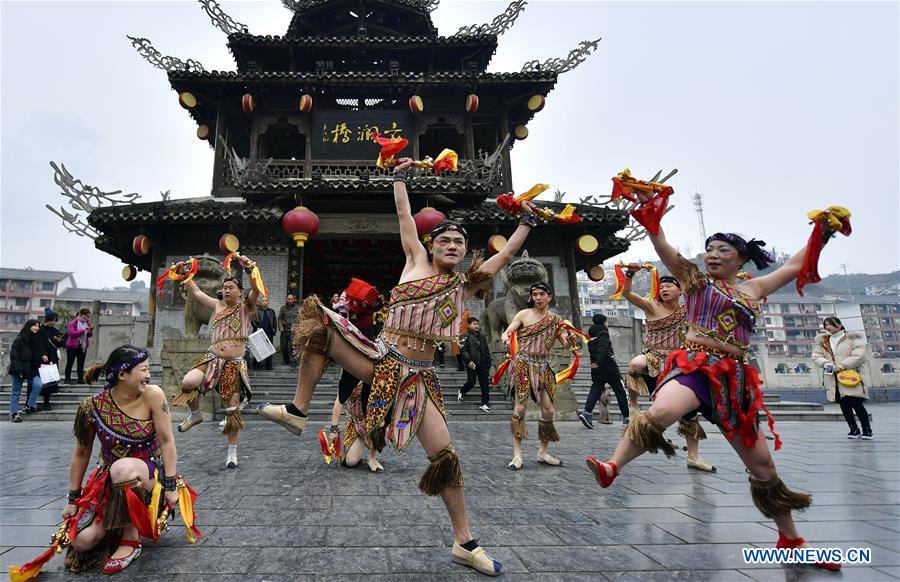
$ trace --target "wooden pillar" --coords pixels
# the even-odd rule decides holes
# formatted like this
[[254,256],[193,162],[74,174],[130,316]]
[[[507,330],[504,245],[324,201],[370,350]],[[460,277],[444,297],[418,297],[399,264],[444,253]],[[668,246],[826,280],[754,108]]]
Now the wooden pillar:
[[572,316],[573,325],[578,329],[582,329],[582,320],[581,307],[578,287],[574,245],[567,235],[564,239],[564,257],[568,279],[569,293],[573,305]]
[[464,124],[466,139],[466,146],[465,157],[468,159],[474,159],[476,154],[474,146],[474,139],[472,115],[471,113],[466,113],[464,119]]
[[156,282],[159,275],[159,270],[164,267],[164,263],[166,258],[165,249],[160,247],[159,242],[154,242],[151,253],[150,285],[148,304],[149,326],[147,338],[147,348],[153,347],[155,339],[155,331],[157,304],[157,293]]
[[220,107],[217,112],[216,124],[214,130],[215,137],[214,144],[214,163],[211,187],[211,193],[214,197],[223,185],[222,177],[223,171],[223,167],[226,163],[226,157],[228,149],[227,133],[225,117]]
[[[502,151],[503,167],[503,190],[509,192],[513,192],[513,187],[511,165],[511,160],[509,146]],[[509,136],[509,128],[508,111],[505,99],[503,95],[503,105],[499,121],[500,137],[500,144]]]

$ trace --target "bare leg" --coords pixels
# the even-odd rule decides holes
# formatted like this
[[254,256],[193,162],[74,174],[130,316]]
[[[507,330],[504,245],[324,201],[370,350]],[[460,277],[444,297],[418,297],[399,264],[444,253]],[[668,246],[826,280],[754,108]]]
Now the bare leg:
[[695,459],[699,457],[699,440],[692,436],[685,436],[688,452],[688,456]]
[[[541,404],[541,420],[548,420],[552,422],[554,418],[555,410],[553,403],[546,390],[542,390],[540,402]],[[547,456],[549,440],[542,438],[541,437],[538,452],[538,458],[544,458]]]
[[337,426],[340,421],[340,417],[342,412],[343,407],[339,399],[339,394],[335,399],[332,410],[331,419],[331,426]]
[[[325,355],[314,353],[310,350],[306,350],[301,358],[300,369],[293,404],[304,414],[308,412],[310,402],[314,391],[324,371],[327,360]],[[366,383],[371,383],[374,375],[374,362],[358,351],[338,333],[331,330],[332,342],[329,356],[340,366],[352,375]]]
[[358,437],[348,450],[344,460],[345,464],[350,467],[355,467],[361,460],[366,446],[362,437]]
[[[648,369],[646,355],[640,354],[632,359],[629,363],[627,374],[631,376],[636,376],[647,373]],[[637,392],[629,388],[628,390],[629,406],[632,409],[636,411],[640,411]]]
[[[758,432],[756,444],[751,448],[746,446],[738,435],[729,441],[732,446],[752,476],[761,480],[769,480],[777,474],[774,460],[769,450],[767,441],[763,432]],[[791,513],[789,511],[788,513],[774,517],[778,530],[790,538],[800,537]]]
[[[236,409],[240,404],[240,392],[235,392],[230,398],[228,403],[228,407]],[[228,435],[227,434],[227,438],[229,445],[237,446],[238,442],[239,430]]]
[[[152,492],[154,481],[149,474],[148,468],[145,462],[139,459],[129,458],[123,458],[113,463],[110,467],[110,478],[113,483],[121,483],[139,479],[145,490]],[[136,529],[132,524],[123,529],[122,540],[138,541],[139,537]],[[134,549],[128,546],[120,545],[112,555],[111,558],[123,558],[132,553]]]
[[[417,432],[417,436],[427,455],[431,456],[450,445],[451,441],[446,423],[432,401],[425,406],[425,415]],[[441,493],[447,509],[454,531],[454,538],[457,543],[462,544],[474,539],[469,527],[463,487],[448,486]]]
[[[695,410],[699,407],[700,402],[694,392],[681,384],[676,380],[672,380],[659,389],[655,399],[648,411],[662,427],[667,427],[677,421],[688,412]],[[629,462],[646,452],[625,434],[621,439],[611,459],[620,470]]]
[[[191,394],[200,387],[204,379],[206,371],[206,365],[191,370],[183,377],[181,389],[184,394]],[[187,402],[192,413],[200,410],[199,398],[193,398]]]
[[[522,439],[513,435],[514,452],[512,460],[509,465],[509,466],[517,469],[522,467]],[[524,419],[527,402],[523,401],[524,402],[516,402],[513,413],[520,418]]]

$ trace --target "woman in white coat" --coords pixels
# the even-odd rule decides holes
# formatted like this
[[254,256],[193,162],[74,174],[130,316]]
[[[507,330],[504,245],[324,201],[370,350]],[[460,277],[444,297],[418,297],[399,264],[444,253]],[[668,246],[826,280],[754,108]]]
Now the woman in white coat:
[[[866,344],[863,335],[857,332],[846,332],[839,318],[829,317],[824,320],[825,333],[817,335],[813,352],[814,363],[825,370],[824,383],[829,401],[838,402],[850,429],[847,438],[870,440],[874,439],[864,402],[868,397],[866,387],[858,376],[859,370],[866,358]],[[857,377],[841,382],[838,374],[845,371],[856,371]],[[863,428],[861,433],[854,416],[854,410]],[[860,380],[854,385],[849,385],[853,379]]]

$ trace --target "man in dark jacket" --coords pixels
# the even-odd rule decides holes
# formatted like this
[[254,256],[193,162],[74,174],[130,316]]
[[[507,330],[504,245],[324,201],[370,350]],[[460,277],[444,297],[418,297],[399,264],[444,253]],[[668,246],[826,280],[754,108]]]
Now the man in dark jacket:
[[617,402],[623,417],[623,425],[627,425],[629,420],[629,410],[627,397],[625,392],[621,375],[615,357],[607,326],[607,319],[605,315],[597,314],[592,317],[594,325],[589,328],[590,339],[588,345],[590,355],[592,384],[586,401],[584,411],[578,414],[579,419],[586,428],[593,428],[592,417],[594,407],[602,395],[607,384],[611,386],[616,396]]
[[[253,330],[262,329],[272,343],[277,330],[277,323],[275,311],[269,307],[268,298],[261,295],[257,302],[256,317],[253,322]],[[269,356],[260,362],[254,362],[254,368],[259,369],[264,366],[268,370],[273,370],[273,365],[272,360],[273,356]]]
[[297,304],[295,295],[289,293],[286,298],[286,303],[280,309],[278,316],[278,328],[281,333],[281,347],[284,364],[296,367],[297,363],[293,355],[292,338],[292,327],[296,320],[299,310],[299,304]]
[[462,359],[466,366],[467,380],[458,393],[458,401],[462,402],[465,396],[474,386],[477,378],[481,389],[481,404],[479,408],[485,412],[490,412],[489,401],[489,374],[491,366],[491,358],[486,337],[480,333],[480,325],[478,319],[473,317],[468,319],[468,330],[462,343],[461,352]]
[[[64,347],[64,341],[62,338],[62,334],[56,326],[58,321],[58,315],[49,307],[45,309],[44,321],[40,329],[40,334],[43,339],[43,347],[48,360],[48,364],[58,365],[59,361],[59,356],[58,349]],[[43,399],[43,411],[51,411],[50,396],[58,390],[58,382],[50,382],[43,385],[41,392]]]

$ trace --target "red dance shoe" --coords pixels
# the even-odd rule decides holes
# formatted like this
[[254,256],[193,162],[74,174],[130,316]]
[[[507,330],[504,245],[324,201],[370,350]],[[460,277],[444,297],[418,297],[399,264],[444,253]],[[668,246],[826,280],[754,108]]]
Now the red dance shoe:
[[594,456],[589,456],[586,460],[587,466],[593,473],[597,482],[602,488],[606,488],[610,486],[619,473],[617,465],[613,461],[604,462],[600,462]]
[[119,542],[119,546],[124,546],[133,548],[132,552],[123,558],[111,558],[107,560],[102,570],[106,574],[114,574],[128,567],[141,553],[141,543],[137,540],[126,540],[124,539]]
[[[779,536],[776,544],[776,548],[781,549],[792,549],[801,547],[807,542],[803,537],[793,538],[788,538],[786,535],[779,531]],[[841,570],[841,563],[825,562],[818,562],[814,565],[820,568],[832,570]]]

